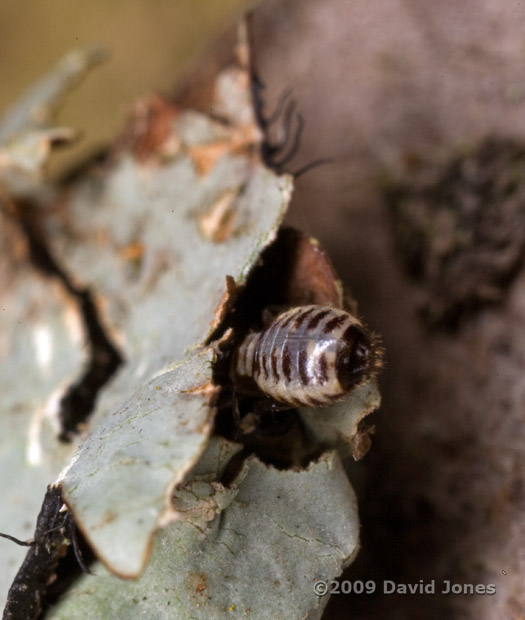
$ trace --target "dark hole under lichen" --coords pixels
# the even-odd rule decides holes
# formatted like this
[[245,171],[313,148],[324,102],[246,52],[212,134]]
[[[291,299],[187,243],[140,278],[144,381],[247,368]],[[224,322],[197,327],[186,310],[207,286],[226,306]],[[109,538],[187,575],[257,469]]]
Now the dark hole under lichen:
[[58,416],[61,428],[58,438],[64,442],[70,442],[76,433],[80,432],[94,409],[99,392],[114,374],[123,361],[121,354],[106,333],[91,294],[90,290],[75,285],[72,280],[53,255],[46,242],[45,236],[38,226],[39,217],[35,217],[35,209],[30,205],[23,205],[17,211],[18,220],[28,241],[31,262],[45,277],[58,279],[75,301],[84,326],[85,338],[89,353],[89,357],[81,376],[69,386],[60,402]]
[[[312,304],[341,304],[340,291],[334,271],[324,252],[305,235],[291,228],[283,228],[279,232],[276,240],[261,256],[258,266],[252,272],[245,286],[239,291],[232,308],[225,320],[211,336],[210,341],[218,339],[230,328],[233,335],[224,348],[214,368],[214,382],[222,387],[218,402],[218,412],[215,422],[215,434],[243,443],[244,449],[235,460],[240,463],[249,454],[256,454],[262,461],[280,468],[304,466],[321,455],[326,447],[312,442],[296,409],[290,408],[283,410],[267,397],[255,391],[253,395],[240,394],[236,392],[230,376],[231,354],[250,330],[260,330],[265,325],[265,318],[289,307]],[[310,267],[304,269],[305,260]]]

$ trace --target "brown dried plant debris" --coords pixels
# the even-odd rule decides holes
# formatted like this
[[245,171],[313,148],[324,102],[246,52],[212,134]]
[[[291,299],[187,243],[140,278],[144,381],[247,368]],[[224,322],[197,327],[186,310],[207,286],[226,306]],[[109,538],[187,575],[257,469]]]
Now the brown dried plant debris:
[[179,113],[179,109],[170,102],[159,95],[154,94],[140,100],[131,108],[125,130],[116,144],[114,151],[114,156],[122,151],[129,150],[134,156],[138,162],[143,163],[153,158],[164,159],[175,156],[180,147],[180,141],[176,140],[173,130],[173,124]]

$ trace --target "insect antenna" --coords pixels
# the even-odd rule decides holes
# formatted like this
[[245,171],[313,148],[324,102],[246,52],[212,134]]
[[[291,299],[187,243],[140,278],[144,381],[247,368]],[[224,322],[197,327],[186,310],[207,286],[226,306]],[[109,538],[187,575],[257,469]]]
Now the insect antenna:
[[324,157],[315,160],[309,163],[292,173],[295,180],[304,174],[317,167],[326,164],[333,163],[333,159],[329,157]]
[[[291,88],[286,88],[280,95],[273,111],[267,116],[263,113],[264,103],[262,95],[265,85],[262,81],[252,66],[251,75],[251,88],[256,120],[265,137],[261,147],[261,156],[266,165],[280,173],[284,165],[293,159],[298,150],[304,126],[304,118],[296,111],[297,103],[294,99],[290,99],[291,95]],[[269,130],[278,123],[283,134],[279,140],[272,142],[268,137]],[[291,128],[295,117],[297,121],[297,127],[291,139],[291,145],[287,152],[283,153],[292,135]],[[280,156],[280,160],[275,158]]]
[[1,537],[5,538],[18,545],[23,546],[34,546],[36,545],[36,541],[34,539],[30,539],[26,541],[22,540],[19,539],[15,537],[4,533],[0,533],[0,537]]
[[[292,90],[289,86],[280,94],[273,112],[267,116],[263,113],[264,103],[262,95],[265,85],[254,70],[252,76],[252,95],[257,123],[266,136],[261,147],[261,156],[266,165],[279,173],[283,172],[283,167],[293,159],[299,150],[305,124],[303,115],[296,111],[297,103],[295,99],[290,99]],[[290,174],[296,179],[318,166],[333,162],[333,158],[323,157],[308,163]],[[278,141],[272,142],[267,135],[273,125],[277,124],[280,120],[282,135]],[[291,128],[295,117],[297,126],[292,136]],[[284,151],[288,143],[289,149],[284,154]]]
[[[258,117],[259,123],[262,128],[267,129],[273,124],[278,121],[283,114],[284,109],[287,102],[290,96],[292,91],[290,87],[287,87],[281,94],[278,99],[276,106],[274,110],[269,116],[265,118],[260,109],[258,109]],[[262,99],[259,95],[261,107],[262,105]],[[262,85],[261,90],[265,87]]]
[[[281,170],[283,166],[290,162],[294,158],[298,151],[300,144],[304,128],[304,118],[298,111],[295,115],[297,119],[297,127],[293,135],[291,144],[286,154],[282,156],[280,160],[273,161],[273,165],[277,170]],[[284,136],[278,149],[282,151],[285,147],[291,133],[290,129],[292,122],[293,113],[295,112],[295,101],[292,101],[285,113],[288,116],[283,117]]]

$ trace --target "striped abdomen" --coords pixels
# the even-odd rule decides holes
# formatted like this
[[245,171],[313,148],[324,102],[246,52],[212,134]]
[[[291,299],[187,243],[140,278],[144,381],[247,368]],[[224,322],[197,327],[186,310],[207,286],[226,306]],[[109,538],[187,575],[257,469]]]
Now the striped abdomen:
[[279,402],[291,405],[322,406],[341,399],[355,386],[367,378],[374,368],[374,343],[357,318],[343,310],[322,306],[311,305],[294,308],[278,316],[272,324],[262,332],[249,334],[239,346],[233,361],[233,371],[238,379],[251,378],[266,395]]

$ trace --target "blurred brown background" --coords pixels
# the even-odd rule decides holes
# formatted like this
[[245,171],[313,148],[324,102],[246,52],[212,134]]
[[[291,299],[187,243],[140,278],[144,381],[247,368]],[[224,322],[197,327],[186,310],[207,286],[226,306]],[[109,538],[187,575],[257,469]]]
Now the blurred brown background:
[[[512,285],[504,303],[475,315],[455,333],[428,333],[415,314],[420,292],[401,271],[382,189],[384,180],[399,175],[409,179],[410,163],[443,159],[491,134],[523,139],[525,131],[525,4],[492,0],[431,2],[427,0],[385,0],[372,4],[363,0],[266,0],[254,15],[255,55],[270,110],[284,89],[290,87],[307,124],[298,154],[288,168],[293,171],[319,157],[332,157],[333,163],[312,170],[297,181],[290,221],[320,239],[360,304],[360,310],[369,325],[383,334],[388,363],[381,379],[384,404],[374,420],[377,430],[371,452],[351,472],[358,494],[362,523],[362,551],[346,578],[411,583],[435,581],[438,592],[442,582],[497,584],[496,595],[432,596],[339,595],[331,600],[325,617],[360,619],[463,618],[519,620],[525,618],[525,531],[524,422],[525,279],[521,273]],[[238,16],[242,2],[138,1],[82,4],[56,0],[27,7],[22,4],[0,8],[2,87],[2,108],[70,48],[99,41],[113,50],[113,58],[72,95],[59,121],[85,131],[87,139],[72,156],[77,159],[111,136],[122,125],[124,112],[136,97],[154,90],[171,92],[177,80],[200,56],[206,65],[205,47]]]
[[435,581],[437,593],[444,582],[496,585],[496,595],[357,595],[332,597],[326,618],[376,619],[445,618],[521,619],[525,617],[525,479],[523,467],[525,446],[525,358],[525,279],[522,272],[510,287],[503,303],[472,316],[454,333],[427,331],[416,314],[421,292],[401,271],[383,189],[384,181],[400,176],[410,183],[413,165],[430,160],[445,161],[489,135],[523,140],[525,128],[525,5],[515,2],[502,3],[495,0],[438,3],[408,0],[299,2],[271,0],[257,13],[255,45],[260,71],[273,97],[290,85],[307,122],[300,150],[291,170],[318,157],[332,156],[333,164],[315,169],[298,180],[290,219],[320,239],[359,302],[366,321],[383,335],[387,366],[381,378],[383,405],[375,418],[377,430],[370,453],[352,469],[352,479],[357,486],[362,524],[362,551],[345,575],[349,579],[375,579],[379,591],[384,578],[403,584]]
[[58,122],[82,132],[83,138],[76,146],[54,156],[53,169],[58,170],[107,143],[123,125],[125,114],[134,100],[153,91],[168,93],[190,64],[198,59],[212,39],[239,17],[243,8],[249,4],[246,0],[203,0],[196,2],[189,0],[153,0],[133,0],[80,2],[76,0],[52,0],[41,3],[3,3],[0,7],[0,74],[3,80],[0,95],[0,113],[4,112],[27,87],[46,72],[67,52],[73,49],[99,45],[108,50],[110,58],[73,91],[58,117]]

